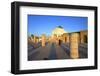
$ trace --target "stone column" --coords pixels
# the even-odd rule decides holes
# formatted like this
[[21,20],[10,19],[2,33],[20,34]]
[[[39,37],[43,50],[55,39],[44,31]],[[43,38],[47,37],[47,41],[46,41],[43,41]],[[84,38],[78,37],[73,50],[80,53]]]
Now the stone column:
[[78,58],[79,58],[78,43],[79,34],[77,33],[72,33],[70,36],[70,54],[71,58],[75,59]]
[[58,40],[57,35],[53,35],[52,40],[53,38],[53,43],[58,44]]
[[36,43],[40,42],[39,41],[39,38],[36,38]]
[[69,43],[69,35],[68,33],[66,42]]
[[42,38],[42,47],[44,47],[46,42],[46,37],[43,33]]
[[36,43],[36,36],[34,36],[33,42]]

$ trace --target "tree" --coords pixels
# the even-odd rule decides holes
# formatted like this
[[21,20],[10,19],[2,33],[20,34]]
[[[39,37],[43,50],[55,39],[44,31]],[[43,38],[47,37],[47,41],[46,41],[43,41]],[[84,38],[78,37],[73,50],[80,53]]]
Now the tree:
[[34,38],[34,36],[35,35],[31,34],[31,37]]

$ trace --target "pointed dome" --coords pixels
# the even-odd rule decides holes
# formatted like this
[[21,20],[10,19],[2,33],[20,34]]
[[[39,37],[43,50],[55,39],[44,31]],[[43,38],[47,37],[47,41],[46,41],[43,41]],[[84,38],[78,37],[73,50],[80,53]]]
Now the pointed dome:
[[52,32],[52,35],[55,35],[60,36],[65,33],[67,32],[62,28],[64,27],[61,26],[56,27]]

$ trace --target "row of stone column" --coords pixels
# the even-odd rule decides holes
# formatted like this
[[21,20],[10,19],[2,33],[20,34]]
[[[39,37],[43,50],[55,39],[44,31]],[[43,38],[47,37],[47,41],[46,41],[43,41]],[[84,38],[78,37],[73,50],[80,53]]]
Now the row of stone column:
[[[79,34],[77,33],[74,33],[70,34],[70,54],[71,58],[79,58],[79,53],[78,49],[79,41]],[[44,48],[46,41],[46,36],[44,35],[42,35],[42,45]],[[56,39],[57,39],[55,35],[55,39],[57,41]],[[57,42],[57,43],[58,43],[59,42]]]
[[[78,58],[79,56],[78,46],[79,44],[79,33],[72,33],[71,35],[70,33],[70,38],[68,37],[69,38],[70,46],[70,54],[71,58]],[[41,36],[41,42],[43,48],[46,44],[46,36],[44,35]],[[57,44],[59,43],[56,36],[54,36],[54,38]],[[35,43],[39,41],[37,40],[35,36],[33,40]],[[64,40],[64,42],[65,42],[65,41]]]

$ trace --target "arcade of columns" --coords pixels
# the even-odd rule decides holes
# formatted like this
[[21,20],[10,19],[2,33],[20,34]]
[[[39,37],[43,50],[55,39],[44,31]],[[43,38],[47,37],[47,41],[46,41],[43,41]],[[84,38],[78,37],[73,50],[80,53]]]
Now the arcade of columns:
[[81,32],[69,33],[65,33],[62,35],[57,37],[55,34],[54,36],[47,38],[49,39],[47,39],[45,34],[42,35],[40,39],[34,36],[34,38],[29,39],[29,41],[33,41],[35,43],[41,42],[42,47],[45,47],[46,46],[46,42],[55,43],[58,45],[60,45],[62,43],[69,43],[70,45],[70,57],[74,59],[79,58],[79,54],[78,47],[79,43],[87,43],[87,31],[79,31]]

